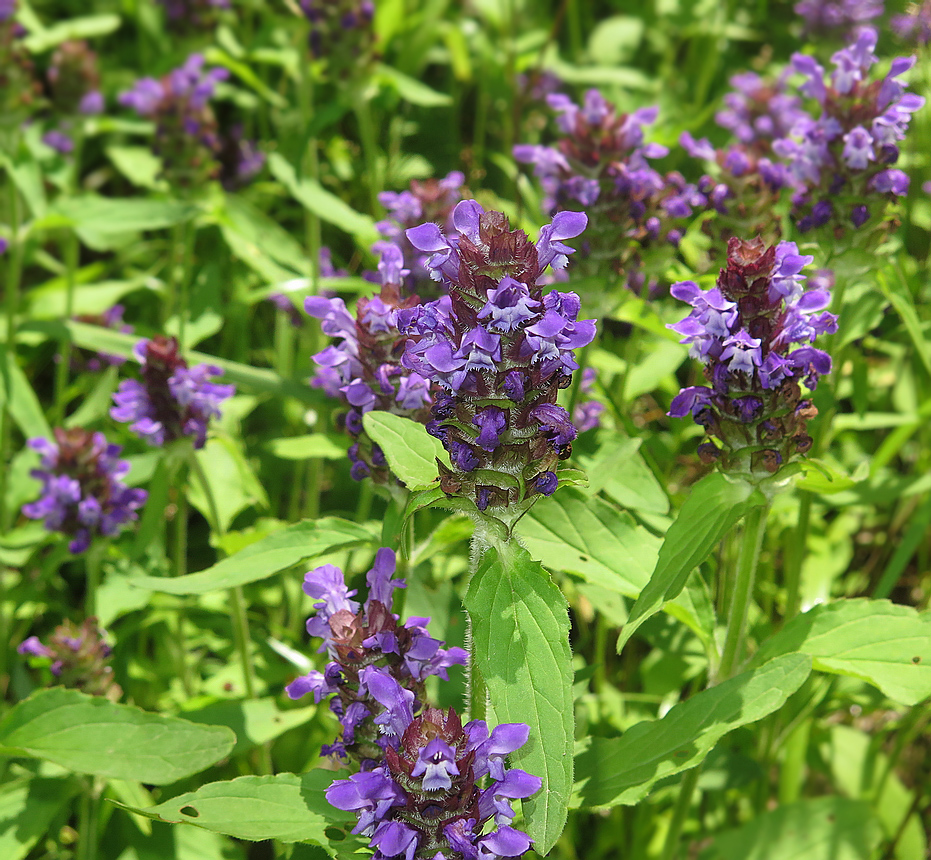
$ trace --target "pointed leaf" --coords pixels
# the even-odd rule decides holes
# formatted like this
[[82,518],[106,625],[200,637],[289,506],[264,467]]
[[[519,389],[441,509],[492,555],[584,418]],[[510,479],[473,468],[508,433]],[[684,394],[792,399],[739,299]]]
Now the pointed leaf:
[[464,601],[472,623],[472,654],[487,685],[494,713],[499,722],[522,722],[530,725],[530,738],[523,748],[510,756],[514,765],[543,779],[543,787],[535,797],[523,803],[529,835],[535,840],[537,853],[546,854],[563,831],[572,781],[573,708],[572,691],[572,657],[568,642],[569,624],[566,600],[541,566],[516,542],[503,546],[504,558],[493,548],[485,553],[471,581]]
[[201,572],[173,578],[153,577],[137,577],[132,580],[133,585],[155,591],[180,595],[203,594],[216,590],[239,586],[266,578],[302,561],[339,549],[354,547],[372,541],[372,535],[362,527],[336,517],[326,517],[318,520],[299,522],[253,543],[242,550]]
[[607,807],[619,804],[632,805],[643,799],[658,780],[699,765],[723,735],[738,727],[754,722],[780,708],[791,694],[796,691],[810,674],[811,662],[807,655],[793,654],[778,658],[757,669],[743,673],[674,706],[662,719],[638,723],[618,738],[589,738],[579,743],[576,758],[577,781],[572,801],[574,807]]
[[52,778],[34,778],[9,782],[0,788],[0,856],[6,860],[22,860],[41,837],[46,836],[53,819],[61,812],[64,805],[78,790],[77,781],[72,779]]
[[12,352],[4,350],[0,355],[0,408],[6,408],[26,438],[37,437],[52,438],[52,432],[43,412],[38,399],[28,379],[18,365]]
[[413,491],[427,488],[438,479],[437,457],[449,467],[449,458],[440,441],[429,434],[424,426],[410,419],[381,411],[364,414],[363,421],[366,432],[382,448],[392,472]]
[[889,601],[860,598],[819,605],[796,617],[763,645],[755,662],[767,660],[781,654],[800,652],[812,657],[815,670],[854,677],[876,686],[889,698],[906,705],[914,705],[931,696],[931,612],[919,612],[911,607],[894,604]]
[[178,718],[145,712],[138,708],[87,695],[75,690],[57,687],[40,691],[15,706],[0,723],[0,748],[7,755],[24,755],[49,761],[77,772],[159,785],[167,784],[205,769],[229,755],[235,742],[235,735],[226,727],[198,725]]
[[617,645],[618,652],[643,622],[662,608],[664,604],[680,594],[693,570],[708,558],[722,538],[750,507],[765,504],[765,497],[747,482],[718,473],[711,473],[695,485],[675,520],[667,531],[657,563],[649,582],[632,608],[628,622],[622,630]]
[[302,776],[287,773],[270,776],[248,776],[224,782],[214,782],[150,808],[131,810],[170,823],[188,823],[214,832],[252,841],[272,839],[287,843],[308,842],[324,846],[333,857],[336,852],[325,834],[325,829],[346,820],[346,813],[331,807],[325,798],[324,791],[334,780],[334,772],[318,769]]

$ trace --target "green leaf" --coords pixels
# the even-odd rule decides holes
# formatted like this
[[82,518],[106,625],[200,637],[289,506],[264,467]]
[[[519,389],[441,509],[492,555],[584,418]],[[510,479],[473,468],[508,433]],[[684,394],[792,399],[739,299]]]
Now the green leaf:
[[318,769],[302,776],[286,773],[269,776],[247,776],[230,781],[209,783],[195,790],[148,809],[128,809],[156,819],[171,823],[189,823],[213,832],[251,841],[271,839],[286,843],[309,842],[324,846],[333,857],[336,852],[324,832],[336,822],[343,822],[349,815],[332,807],[325,799],[324,790],[333,782],[333,771]]
[[204,52],[206,61],[211,64],[224,66],[268,103],[277,108],[284,108],[288,106],[288,102],[278,93],[263,82],[247,63],[241,62],[233,57],[225,51],[215,47],[210,47]]
[[340,549],[347,549],[372,541],[372,535],[360,526],[335,517],[325,517],[318,520],[299,522],[254,543],[237,553],[200,572],[174,578],[152,577],[138,577],[133,580],[133,585],[151,590],[179,595],[205,594],[211,591],[239,586],[264,579],[301,561]]
[[[211,523],[216,530],[226,532],[237,515],[248,508],[257,505],[267,508],[269,503],[266,494],[245,457],[241,446],[228,437],[215,437],[208,439],[204,447],[193,452],[209,484],[221,523]],[[191,479],[188,488],[188,497],[191,503],[211,522],[214,514],[200,481]]]
[[572,750],[574,726],[572,692],[572,657],[568,642],[569,624],[566,600],[544,570],[516,543],[503,545],[504,558],[493,548],[485,553],[469,586],[464,602],[472,623],[472,654],[487,685],[495,717],[500,722],[524,722],[531,728],[528,742],[510,758],[515,765],[543,779],[542,791],[523,804],[528,832],[541,855],[549,851],[563,831],[572,781]]
[[642,440],[618,436],[613,442],[603,445],[596,456],[582,462],[590,477],[590,491],[594,493],[602,490],[623,507],[647,513],[666,514],[669,509],[669,502],[665,492],[639,452]]
[[78,790],[75,781],[61,778],[33,778],[10,782],[0,787],[0,856],[7,860],[22,860],[41,837],[46,836],[50,825],[68,801]]
[[94,38],[107,35],[118,29],[121,23],[120,17],[111,13],[74,18],[69,20],[57,22],[50,27],[36,30],[30,30],[29,35],[22,42],[29,53],[37,54],[42,53],[66,41]]
[[149,148],[143,146],[111,145],[106,147],[106,154],[121,175],[134,185],[141,188],[156,189],[165,183],[158,179],[163,168],[162,161]]
[[251,700],[225,700],[212,703],[196,711],[184,711],[184,718],[196,723],[227,726],[235,733],[237,740],[232,754],[235,755],[270,741],[291,729],[309,721],[319,711],[316,706],[280,710],[274,698]]
[[58,200],[51,209],[51,213],[65,218],[74,228],[84,244],[95,250],[108,250],[126,241],[127,235],[147,230],[160,230],[189,220],[196,212],[197,208],[187,203],[169,200],[147,199],[126,199],[108,198],[92,194],[85,194]]
[[619,738],[588,738],[579,743],[576,758],[577,781],[572,802],[573,807],[603,808],[619,804],[632,805],[643,799],[657,781],[698,765],[724,735],[736,728],[756,721],[780,708],[791,694],[797,690],[810,674],[812,661],[805,655],[791,654],[776,659],[757,669],[743,673],[674,706],[662,719],[637,723]]
[[831,464],[819,459],[812,458],[802,461],[803,477],[795,483],[798,488],[812,492],[823,494],[832,494],[852,488],[857,484],[856,480]]
[[355,236],[361,245],[367,247],[379,238],[372,218],[359,212],[352,208],[340,198],[328,191],[318,182],[310,178],[298,178],[292,165],[277,153],[272,153],[268,160],[269,169],[273,176],[285,185],[295,199],[323,220]]
[[814,860],[870,860],[882,837],[879,825],[868,804],[840,797],[820,797],[786,805],[759,815],[740,828],[717,836],[706,853],[701,854],[703,860]]
[[205,769],[229,755],[235,743],[235,736],[227,727],[197,725],[182,719],[146,712],[133,706],[117,704],[103,698],[89,696],[75,690],[56,687],[40,691],[15,706],[0,723],[0,745],[4,754],[28,756],[45,760],[77,772],[159,785],[167,784]]
[[389,66],[381,64],[378,68],[378,74],[381,79],[393,86],[404,100],[412,104],[422,107],[444,107],[452,104],[452,99],[449,95],[436,91],[420,81],[405,74]]
[[16,356],[12,351],[4,350],[0,355],[0,408],[6,408],[26,438],[41,437],[52,439],[52,432],[31,384],[16,362]]
[[931,613],[881,600],[859,598],[818,605],[795,618],[761,647],[757,661],[767,660],[777,655],[798,652],[811,656],[816,670],[858,678],[877,687],[889,698],[906,705],[914,705],[931,696]]
[[657,563],[649,582],[632,608],[628,622],[622,630],[617,645],[618,653],[640,625],[681,592],[691,572],[708,558],[722,538],[750,507],[765,504],[765,497],[747,482],[713,472],[695,485],[675,520],[667,531]]
[[[628,513],[619,511],[598,496],[590,498],[577,491],[561,491],[550,498],[541,499],[517,525],[516,532],[531,554],[547,568],[575,573],[594,585],[631,598],[637,598],[649,581],[651,572],[656,565],[661,540],[636,523]],[[666,611],[686,624],[704,640],[711,635],[688,593],[681,593],[666,605]]]
[[624,15],[617,15],[601,20],[592,31],[589,41],[589,55],[598,58],[599,62],[607,67],[621,65],[631,60],[643,38],[645,25],[642,18]]
[[315,458],[321,459],[338,460],[346,457],[348,445],[344,444],[346,437],[335,437],[320,433],[274,439],[266,443],[265,447],[276,457],[288,460],[303,460]]
[[424,426],[410,419],[380,411],[370,411],[363,416],[363,425],[370,437],[382,448],[392,472],[413,491],[427,488],[438,479],[437,458],[450,467],[448,455],[439,440],[429,434]]

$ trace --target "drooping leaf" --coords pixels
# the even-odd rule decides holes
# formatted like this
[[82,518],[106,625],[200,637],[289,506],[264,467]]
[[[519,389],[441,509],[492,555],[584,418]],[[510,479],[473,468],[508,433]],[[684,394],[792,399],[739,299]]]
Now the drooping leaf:
[[151,590],[179,595],[204,594],[214,590],[231,588],[264,579],[305,559],[310,559],[331,551],[357,546],[372,540],[372,535],[362,527],[336,517],[325,517],[314,521],[301,521],[254,543],[203,571],[174,578],[152,577],[138,577],[133,580],[133,585]]
[[334,857],[336,852],[324,830],[338,822],[345,822],[349,815],[333,807],[325,800],[324,791],[334,779],[334,772],[318,769],[301,776],[285,773],[269,776],[247,776],[224,782],[214,782],[150,808],[131,810],[155,819],[171,823],[188,823],[218,833],[250,841],[273,839],[286,843],[307,842],[323,846]]
[[237,740],[233,751],[234,755],[272,740],[285,732],[310,720],[317,712],[316,706],[280,710],[274,697],[251,700],[225,700],[212,703],[198,710],[184,712],[184,718],[196,723],[228,726],[235,733]]
[[92,38],[104,36],[118,29],[121,23],[120,16],[111,14],[96,15],[79,17],[57,22],[47,28],[31,29],[23,41],[26,48],[30,53],[39,54],[49,50],[65,41]]
[[819,797],[786,805],[757,816],[739,829],[723,833],[716,837],[707,852],[702,855],[703,860],[804,860],[870,860],[882,837],[879,825],[868,804],[840,797]]
[[572,801],[574,807],[602,808],[620,804],[633,805],[645,797],[658,780],[697,766],[725,734],[740,726],[755,722],[781,707],[792,693],[800,687],[811,672],[811,659],[802,654],[790,654],[776,659],[757,669],[743,673],[674,706],[662,719],[638,723],[618,738],[590,738],[579,742],[576,758],[576,784]]
[[345,458],[348,445],[344,444],[346,437],[337,437],[320,433],[274,439],[267,442],[266,446],[275,457],[288,460],[302,460],[314,458],[334,460]]
[[667,531],[656,566],[651,577],[631,611],[628,622],[622,630],[617,643],[618,653],[643,622],[662,608],[663,604],[679,595],[692,571],[707,558],[730,528],[753,506],[765,504],[765,498],[761,492],[743,480],[732,478],[721,473],[711,473],[695,485],[675,520]]
[[818,605],[793,619],[762,646],[755,661],[763,661],[781,654],[800,652],[811,656],[816,670],[854,677],[876,686],[889,698],[906,705],[914,705],[931,696],[931,613],[918,611],[912,607],[894,604],[889,601],[859,598]]
[[472,652],[488,688],[494,714],[499,722],[521,722],[530,725],[530,738],[523,748],[510,756],[513,764],[543,779],[543,788],[534,798],[523,802],[529,836],[535,840],[537,852],[544,854],[552,848],[564,828],[572,782],[572,749],[574,725],[572,695],[573,672],[568,638],[569,624],[566,600],[543,569],[519,544],[506,544],[504,559],[493,549],[486,551],[470,584],[464,601],[472,623]]
[[205,769],[229,755],[235,743],[235,736],[227,727],[198,725],[178,718],[146,712],[138,708],[87,695],[75,690],[56,687],[39,691],[16,705],[0,723],[0,749],[7,755],[22,755],[45,760],[77,772],[159,785],[167,784]]
[[16,362],[14,354],[5,350],[0,355],[0,408],[5,407],[26,438],[39,437],[52,438],[52,431],[45,417],[38,399],[29,381]]
[[410,419],[382,411],[370,411],[363,416],[363,422],[366,432],[382,449],[393,473],[413,491],[427,488],[438,479],[437,457],[449,467],[449,458],[440,441],[429,434],[424,426]]
[[435,90],[415,78],[411,77],[388,65],[380,64],[377,71],[380,77],[395,88],[401,97],[412,104],[422,107],[443,107],[449,105],[452,101],[449,95]]

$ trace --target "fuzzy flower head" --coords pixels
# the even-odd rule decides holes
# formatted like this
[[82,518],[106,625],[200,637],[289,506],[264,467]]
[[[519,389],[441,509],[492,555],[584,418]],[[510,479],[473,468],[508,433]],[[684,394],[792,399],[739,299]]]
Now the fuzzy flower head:
[[218,160],[222,145],[215,116],[210,104],[217,85],[229,76],[225,68],[205,69],[205,60],[202,54],[192,54],[181,67],[175,69],[159,80],[149,77],[140,79],[132,89],[119,95],[120,104],[133,110],[140,116],[155,122],[156,131],[153,147],[156,154],[162,159],[164,174],[173,183],[184,188],[195,187],[218,175],[220,167]]
[[773,150],[789,171],[794,190],[793,215],[801,232],[828,225],[836,236],[851,228],[880,237],[890,226],[883,221],[888,203],[908,193],[908,175],[893,166],[898,161],[900,142],[906,137],[912,114],[924,105],[924,98],[909,92],[901,78],[915,64],[915,57],[896,57],[884,78],[875,75],[877,32],[864,26],[849,45],[832,55],[833,70],[828,72],[811,56],[798,53],[792,56],[792,68],[805,78],[798,91],[809,99],[809,112],[801,114],[788,134],[774,141]]
[[641,108],[630,114],[621,114],[596,90],[588,90],[582,104],[576,104],[563,94],[552,94],[547,98],[562,136],[551,146],[517,144],[513,153],[516,161],[531,164],[544,192],[543,209],[548,213],[584,209],[590,221],[581,257],[594,272],[602,272],[606,260],[618,274],[627,274],[628,282],[635,285],[647,249],[676,246],[695,207],[702,207],[706,201],[700,191],[677,173],[660,174],[649,162],[668,153],[667,147],[645,141],[645,128],[655,122],[658,108]]
[[818,413],[811,401],[803,396],[802,385],[813,391],[820,377],[831,370],[831,356],[811,345],[819,335],[834,333],[837,327],[836,317],[826,310],[831,298],[826,289],[806,289],[802,270],[814,258],[800,255],[794,243],[786,242],[767,247],[761,240],[729,240],[727,266],[721,269],[715,288],[702,291],[692,280],[673,284],[672,295],[692,305],[692,311],[684,320],[669,327],[683,336],[682,343],[689,344],[691,355],[705,364],[705,376],[710,385],[685,388],[673,399],[669,414],[674,417],[692,416],[719,444],[707,442],[700,449],[703,461],[719,460],[726,469],[774,472],[796,454],[804,454],[812,444],[806,432],[806,421]]
[[[427,708],[418,716],[401,715],[399,743],[386,749],[383,764],[346,779],[335,781],[325,792],[332,806],[355,813],[358,821],[353,831],[369,838],[377,859],[403,855],[408,860],[434,860],[438,857],[483,860],[521,856],[533,844],[527,835],[510,825],[515,813],[511,806],[512,800],[530,797],[540,789],[542,780],[521,770],[504,766],[503,756],[526,743],[529,728],[523,724],[501,724],[490,735],[484,721],[473,721],[464,726],[454,709]],[[487,788],[481,788],[478,780],[489,775]]]
[[453,228],[452,214],[456,205],[464,196],[464,175],[458,171],[452,171],[444,179],[412,180],[409,189],[401,192],[381,192],[378,199],[387,210],[387,218],[375,224],[383,239],[373,245],[373,251],[380,253],[389,245],[395,245],[401,249],[403,264],[409,271],[405,278],[404,286],[410,291],[415,291],[423,296],[431,281],[426,264],[427,254],[415,248],[406,237],[405,230],[428,221],[444,227],[447,231]]
[[846,35],[857,32],[859,28],[883,14],[884,0],[801,0],[794,5],[794,11],[803,18],[803,29],[806,34],[821,35]]
[[902,40],[916,44],[927,45],[931,40],[931,0],[923,0],[923,2],[915,2],[909,3],[904,13],[893,15],[890,22],[891,29]]
[[220,416],[222,403],[233,395],[235,386],[214,383],[211,378],[223,373],[219,367],[201,364],[190,368],[179,353],[177,340],[172,337],[156,336],[138,343],[133,353],[141,363],[141,380],[123,380],[113,397],[115,404],[110,413],[115,420],[130,424],[130,430],[151,445],[159,447],[183,437],[192,437],[195,448],[202,448],[206,441],[209,420]]
[[410,337],[401,363],[443,391],[435,398],[427,430],[441,440],[449,454],[453,470],[440,464],[441,486],[447,494],[469,498],[478,509],[500,516],[556,489],[556,463],[569,456],[576,431],[566,410],[556,404],[558,390],[570,386],[572,373],[578,368],[573,352],[591,342],[596,334],[594,320],[579,321],[580,301],[575,293],[543,292],[540,282],[547,267],[564,268],[573,249],[564,242],[580,235],[588,220],[582,212],[560,212],[543,228],[536,245],[520,230],[511,230],[507,218],[499,212],[486,212],[474,201],[462,201],[454,211],[455,232],[444,235],[432,222],[406,231],[413,245],[428,254],[427,267],[448,288],[449,296],[399,314],[399,328]]
[[391,611],[394,589],[406,587],[404,580],[394,579],[396,563],[394,551],[383,547],[377,552],[373,568],[367,573],[368,598],[362,606],[353,599],[357,592],[347,587],[341,570],[329,564],[317,568],[305,575],[304,592],[317,599],[316,614],[307,621],[308,634],[324,639],[320,649],[331,658],[323,673],[315,670],[291,683],[286,690],[293,700],[311,692],[316,702],[335,693],[329,708],[341,719],[342,735],[323,752],[362,762],[381,761],[386,747],[396,746],[411,717],[424,706],[424,680],[432,674],[448,680],[448,667],[466,662],[466,652],[459,647],[445,649],[442,642],[431,637],[426,628],[429,619],[413,618],[404,623]]
[[95,536],[113,537],[118,534],[124,525],[138,518],[137,510],[144,504],[148,494],[145,490],[127,487],[123,480],[129,469],[129,463],[118,459],[121,447],[107,443],[102,433],[93,433],[80,428],[55,428],[53,441],[43,438],[29,439],[28,446],[41,454],[41,467],[29,473],[42,482],[42,493],[39,499],[23,506],[23,513],[31,519],[42,520],[49,531],[58,531],[71,537],[69,548],[74,554],[84,552]]
[[103,99],[100,89],[100,76],[97,56],[84,40],[68,40],[59,45],[53,53],[46,75],[52,107],[59,113],[65,116],[73,116],[77,114],[91,115],[101,113],[104,106]]
[[379,294],[359,301],[354,316],[350,314],[341,298],[317,296],[306,298],[304,307],[308,314],[320,320],[323,333],[335,339],[333,343],[313,357],[319,369],[318,384],[349,407],[344,419],[345,428],[354,442],[349,451],[352,478],[359,480],[371,475],[377,483],[385,483],[391,477],[382,450],[367,435],[361,420],[368,411],[386,411],[422,422],[427,419],[432,398],[432,387],[429,379],[401,364],[405,340],[398,328],[399,314],[418,305],[418,296],[401,297],[400,285],[407,273],[400,248],[390,244],[383,247],[379,271],[383,284]]
[[109,665],[112,650],[105,640],[106,632],[99,628],[95,616],[85,620],[80,626],[67,620],[56,628],[46,644],[41,642],[36,636],[30,636],[17,647],[18,654],[34,658],[32,662],[48,666],[55,684],[84,692],[90,695],[101,696],[116,702],[122,694],[120,686],[114,682],[113,668]]

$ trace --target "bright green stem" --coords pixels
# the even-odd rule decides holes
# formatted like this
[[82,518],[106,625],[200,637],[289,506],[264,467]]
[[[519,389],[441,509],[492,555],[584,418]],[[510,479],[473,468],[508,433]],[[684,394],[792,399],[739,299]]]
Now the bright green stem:
[[800,799],[805,777],[805,761],[809,746],[812,723],[812,719],[806,719],[795,728],[784,745],[785,753],[783,762],[779,772],[779,801],[781,805],[791,803]]
[[[5,307],[6,323],[6,361],[15,362],[17,319],[22,270],[22,248],[19,235],[20,227],[20,206],[19,195],[13,180],[9,177],[10,240],[7,254],[6,281],[5,285],[6,297]],[[10,526],[12,512],[8,511],[6,505],[6,497],[8,473],[7,462],[12,439],[12,416],[5,407],[0,407],[0,531],[5,532]]]
[[759,555],[765,533],[769,504],[751,508],[744,521],[740,549],[738,557],[735,583],[729,611],[726,637],[720,665],[716,677],[716,681],[723,681],[731,677],[742,655],[748,609],[752,597]]
[[370,102],[362,92],[357,92],[355,111],[358,123],[363,154],[366,170],[366,182],[369,192],[371,212],[376,215],[381,209],[378,199],[378,194],[382,189],[382,180],[380,174],[379,160],[375,129]]
[[107,542],[105,538],[97,538],[88,549],[85,557],[86,571],[86,584],[85,611],[87,617],[97,616],[97,594],[101,581],[101,569],[103,560],[107,553]]
[[[249,651],[250,633],[242,588],[238,586],[229,589],[230,617],[234,638],[234,644],[240,660],[247,698],[256,699],[256,686],[251,658]],[[192,470],[200,482],[210,513],[211,524],[216,530],[218,536],[222,537],[225,533],[214,494],[201,464],[192,449],[190,460]]]
[[183,353],[186,348],[186,329],[189,313],[189,288],[196,231],[190,221],[186,221],[172,229],[170,258],[172,262],[170,282],[170,305],[168,313],[175,312],[178,316],[178,337],[179,351]]
[[[467,667],[467,691],[469,720],[486,719],[487,709],[488,689],[475,658],[473,643],[473,629],[472,618],[467,614],[467,626],[465,642],[469,653],[469,661]],[[478,523],[471,541],[470,552],[469,581],[474,576],[478,569],[483,554],[489,547],[487,536],[483,534]]]
[[[55,386],[55,424],[61,425],[64,420],[66,391],[69,378],[72,346],[71,338],[66,327],[59,351],[59,362],[56,369]],[[64,322],[67,323],[73,315],[75,286],[79,257],[79,242],[77,236],[73,231],[69,231],[64,246],[66,289],[65,297]]]
[[79,834],[78,849],[74,860],[96,860],[98,844],[98,823],[100,798],[102,787],[99,779],[89,779],[82,794],[79,809]]
[[[321,221],[318,215],[305,207],[305,234],[306,248],[309,258],[309,265],[311,281],[311,293],[317,294],[319,286],[319,255],[322,243]],[[309,119],[314,116],[314,83],[311,72],[313,60],[309,53],[309,43],[304,37],[304,44],[308,45],[301,67],[301,76],[299,94],[301,108],[303,116]],[[313,180],[319,180],[319,164],[317,148],[317,138],[309,135],[301,167],[302,175]]]
[[673,817],[666,835],[661,860],[672,860],[677,856],[682,829],[688,817],[693,795],[701,772],[701,764],[686,772],[682,779],[679,792],[673,812]]
[[798,522],[795,528],[790,534],[790,543],[786,548],[786,559],[784,571],[786,593],[785,622],[791,621],[799,612],[801,607],[801,571],[807,539],[811,513],[812,494],[803,490],[799,506]]

